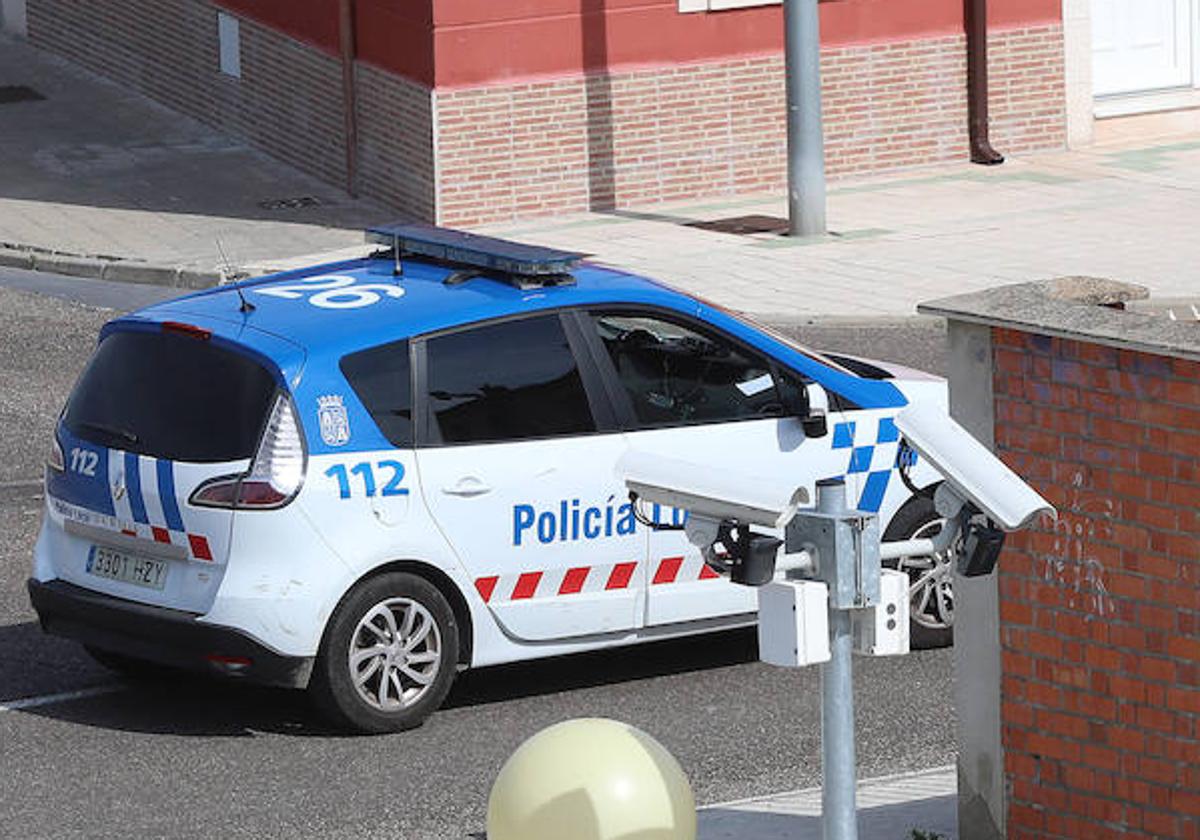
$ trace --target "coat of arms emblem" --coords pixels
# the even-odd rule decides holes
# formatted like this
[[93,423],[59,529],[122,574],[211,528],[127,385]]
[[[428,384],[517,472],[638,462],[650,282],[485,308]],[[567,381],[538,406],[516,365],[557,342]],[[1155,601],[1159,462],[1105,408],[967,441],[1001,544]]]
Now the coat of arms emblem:
[[341,395],[320,395],[318,399],[318,414],[319,426],[322,439],[328,446],[342,446],[350,440],[350,429],[348,415]]

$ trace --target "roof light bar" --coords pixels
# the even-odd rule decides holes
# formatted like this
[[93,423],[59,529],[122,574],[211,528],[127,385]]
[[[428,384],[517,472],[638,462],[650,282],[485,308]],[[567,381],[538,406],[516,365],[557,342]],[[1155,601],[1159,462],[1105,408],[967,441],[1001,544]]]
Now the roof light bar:
[[397,258],[406,253],[443,260],[447,262],[520,277],[537,277],[567,274],[586,255],[521,243],[423,224],[400,224],[368,228],[365,241],[395,249]]

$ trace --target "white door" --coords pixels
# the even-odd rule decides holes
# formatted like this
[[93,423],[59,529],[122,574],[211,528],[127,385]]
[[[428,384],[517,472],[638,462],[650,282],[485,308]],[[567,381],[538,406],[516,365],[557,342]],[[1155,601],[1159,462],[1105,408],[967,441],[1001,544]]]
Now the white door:
[[471,327],[425,340],[419,360],[419,410],[417,463],[425,502],[490,612],[508,634],[520,640],[539,641],[629,631],[641,625],[646,538],[637,525],[614,466],[627,445],[621,431],[597,429],[595,395],[589,394],[558,315],[553,313]]
[[1092,5],[1094,92],[1096,96],[1144,92],[1192,85],[1196,81],[1193,68],[1194,52],[1195,0],[1094,0]]
[[[629,308],[591,312],[589,324],[601,343],[629,420],[626,435],[630,449],[706,465],[715,471],[728,470],[749,476],[786,477],[788,481],[813,493],[816,480],[846,473],[846,451],[834,452],[831,437],[807,438],[798,418],[786,416],[787,393],[803,387],[798,379],[774,368],[760,353],[684,316]],[[646,530],[646,626],[659,626],[756,612],[757,598],[754,588],[735,584],[706,567],[698,551],[679,530]],[[646,504],[641,513],[661,525],[682,525],[684,512]],[[830,430],[841,417],[836,412],[830,418]]]

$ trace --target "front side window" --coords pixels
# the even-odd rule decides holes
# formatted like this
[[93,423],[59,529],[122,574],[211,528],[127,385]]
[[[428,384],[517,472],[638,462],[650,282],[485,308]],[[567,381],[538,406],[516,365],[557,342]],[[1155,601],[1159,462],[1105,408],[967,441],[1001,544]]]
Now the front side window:
[[584,434],[597,430],[583,382],[559,317],[551,314],[475,327],[431,338],[426,343],[427,386],[426,395],[430,435],[435,443],[479,443]]
[[592,321],[640,426],[653,427],[723,422],[783,415],[783,404],[770,366],[764,357],[747,351],[720,334],[655,315],[636,313],[593,313]]

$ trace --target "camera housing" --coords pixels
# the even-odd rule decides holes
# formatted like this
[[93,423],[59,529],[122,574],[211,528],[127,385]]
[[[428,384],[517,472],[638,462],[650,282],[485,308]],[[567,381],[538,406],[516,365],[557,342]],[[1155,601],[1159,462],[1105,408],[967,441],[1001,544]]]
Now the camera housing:
[[645,501],[687,510],[690,519],[697,517],[717,522],[732,521],[742,525],[756,525],[778,529],[785,527],[800,506],[809,503],[807,488],[787,484],[767,477],[741,474],[714,464],[701,464],[631,449],[619,459],[615,470],[629,490]]
[[1041,515],[1056,516],[1055,508],[966,430],[942,410],[928,405],[911,405],[897,415],[895,422],[903,438],[942,475],[948,488],[962,502],[969,502],[999,528],[1010,532],[1030,527]]
[[631,449],[619,459],[616,470],[626,485],[634,502],[641,500],[686,510],[688,514],[683,529],[689,541],[698,547],[706,563],[736,583],[751,586],[763,586],[774,578],[776,556],[783,540],[770,535],[754,532],[750,526],[756,525],[781,530],[791,521],[799,507],[809,501],[808,490],[760,476],[750,476],[710,465],[703,465]]

